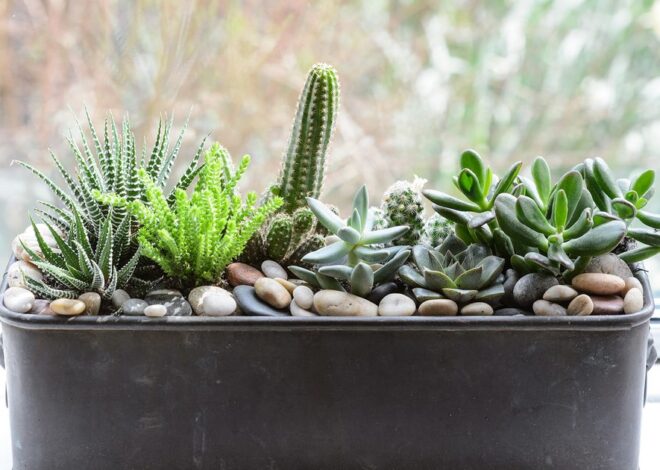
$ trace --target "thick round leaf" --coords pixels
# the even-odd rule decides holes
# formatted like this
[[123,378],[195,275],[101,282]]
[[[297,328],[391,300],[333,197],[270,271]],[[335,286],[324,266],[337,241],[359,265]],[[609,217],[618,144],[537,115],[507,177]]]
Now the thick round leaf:
[[366,233],[362,236],[361,243],[365,245],[376,244],[389,243],[405,234],[409,229],[407,226],[396,226],[388,228],[374,231]]
[[472,170],[466,168],[461,171],[458,176],[458,184],[459,188],[464,195],[473,202],[477,204],[481,207],[483,202],[485,199],[485,194],[480,182],[475,174]]
[[622,195],[621,191],[604,160],[600,158],[595,158],[593,166],[593,174],[599,186],[605,194],[611,198],[621,197]]
[[563,236],[565,241],[582,236],[585,233],[593,226],[593,222],[591,214],[591,209],[585,208],[576,222],[563,232]]
[[651,229],[641,228],[630,228],[627,234],[632,238],[644,244],[656,247],[660,247],[660,231],[655,230]]
[[475,230],[487,224],[495,219],[495,213],[492,211],[488,211],[476,214],[470,219],[468,224],[468,228]]
[[363,297],[367,296],[372,290],[374,282],[374,274],[372,268],[368,265],[360,261],[353,270],[350,281],[351,289],[351,293],[358,296]]
[[623,253],[618,256],[627,263],[635,263],[640,262],[660,254],[660,247],[641,247]]
[[387,250],[383,249],[376,249],[366,246],[359,246],[354,248],[353,252],[362,260],[372,263],[379,263],[384,261],[389,258],[390,254]]
[[341,218],[333,212],[322,202],[316,199],[308,197],[306,199],[310,208],[321,224],[327,228],[331,233],[336,234],[345,224]]
[[479,182],[483,185],[486,179],[487,170],[482,158],[480,156],[475,150],[471,149],[467,149],[461,154],[460,161],[460,165],[462,169],[469,169],[477,178]]
[[647,211],[639,210],[637,213],[637,218],[644,224],[648,226],[653,228],[660,229],[660,215],[652,213]]
[[[567,204],[567,212],[566,221],[570,220],[573,214],[578,207],[578,205],[582,196],[582,192],[585,186],[584,181],[581,174],[576,171],[569,171],[561,178],[556,187],[556,191],[563,190],[565,193]],[[566,222],[561,225],[565,226]]]
[[515,181],[520,171],[523,163],[519,161],[513,164],[499,181],[495,187],[492,198],[492,202],[500,194],[510,192]]
[[433,190],[425,190],[421,193],[433,203],[439,206],[462,211],[467,211],[476,212],[480,211],[480,207],[478,205],[468,201],[464,201],[439,191]]
[[553,221],[556,228],[560,233],[563,232],[565,226],[568,220],[568,202],[566,193],[563,189],[559,189],[555,194],[553,206]]
[[355,229],[349,226],[347,226],[342,228],[338,231],[336,235],[342,240],[350,245],[354,245],[360,242],[361,234]]
[[617,246],[626,234],[626,223],[617,220],[605,223],[593,228],[580,237],[568,241],[563,244],[564,251],[570,256],[595,256],[609,252]]
[[495,203],[495,211],[498,223],[503,231],[513,240],[517,241],[523,245],[532,246],[544,249],[547,247],[547,241],[543,235],[520,222],[517,217],[515,208],[516,200],[514,196],[505,193],[498,196]]
[[312,264],[323,264],[337,262],[347,255],[351,249],[351,246],[341,241],[339,241],[313,252],[309,253],[302,258],[302,261]]
[[426,287],[426,282],[424,276],[421,274],[411,266],[407,265],[402,265],[398,270],[399,276],[404,283],[411,286],[415,286]]
[[533,162],[531,171],[537,194],[545,206],[547,207],[552,186],[551,173],[548,165],[544,158],[539,156]]
[[363,185],[357,192],[354,198],[353,203],[353,209],[358,212],[360,219],[362,223],[360,230],[364,229],[364,224],[367,220],[369,203],[369,199],[367,190],[366,185]]
[[520,196],[516,203],[516,214],[519,220],[533,229],[546,235],[550,235],[556,232],[555,228],[549,223],[534,200],[526,196]]
[[338,279],[346,281],[350,279],[353,271],[351,267],[344,265],[333,265],[331,266],[323,266],[318,269],[318,272],[324,275]]
[[625,220],[631,219],[635,217],[636,213],[636,208],[634,204],[623,198],[616,198],[611,201],[613,209],[619,217]]
[[408,259],[410,255],[410,250],[401,250],[374,273],[374,283],[379,284],[391,280],[396,274],[399,269]]

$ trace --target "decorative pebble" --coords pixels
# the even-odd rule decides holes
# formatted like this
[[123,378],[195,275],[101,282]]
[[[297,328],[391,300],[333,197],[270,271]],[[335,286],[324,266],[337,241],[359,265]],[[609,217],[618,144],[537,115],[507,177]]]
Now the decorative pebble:
[[503,308],[495,310],[494,315],[497,316],[525,316],[530,314],[526,311],[521,309],[515,308]]
[[378,312],[378,306],[368,300],[349,293],[333,290],[321,290],[314,295],[314,306],[317,312],[322,315],[333,316],[377,316]]
[[149,292],[145,295],[145,300],[151,298],[167,298],[184,297],[180,290],[174,289],[157,289]]
[[[42,254],[41,249],[38,243],[33,227],[29,226],[25,231],[14,238],[11,244],[12,250],[18,260],[22,260],[27,262],[34,261],[25,249],[23,245],[27,246],[31,250],[40,256]],[[36,224],[37,228],[45,243],[54,251],[58,252],[59,249],[55,240],[47,226],[44,224]]]
[[640,281],[635,277],[629,277],[624,280],[625,286],[623,291],[622,294],[625,295],[630,289],[635,288],[639,289],[643,294],[644,289]]
[[618,296],[593,296],[592,294],[591,299],[594,306],[592,314],[595,315],[614,315],[621,314],[623,311],[624,303],[622,298]]
[[621,293],[625,287],[625,281],[616,275],[600,273],[583,273],[576,276],[572,280],[572,286],[582,292],[590,294],[603,295],[612,295]]
[[378,305],[384,297],[390,294],[395,293],[398,289],[397,283],[392,282],[388,282],[382,284],[375,287],[368,296],[367,299],[373,303]]
[[297,286],[293,292],[293,298],[298,306],[303,309],[308,310],[313,307],[314,293],[312,289],[306,286]]
[[[191,290],[188,296],[188,301],[192,308],[193,312],[197,315],[206,315],[204,307],[204,301],[207,296],[212,295],[225,296],[230,298],[234,303],[234,310],[236,305],[231,296],[231,293],[217,286],[200,286]],[[228,302],[226,309],[229,305]],[[233,311],[226,315],[234,312]]]
[[119,308],[128,300],[130,299],[130,295],[126,291],[122,289],[116,289],[113,293],[111,297],[111,301],[114,307]]
[[633,276],[631,269],[626,262],[613,253],[603,254],[592,258],[583,271],[585,273],[601,273],[614,275],[624,279],[628,278]]
[[578,295],[577,291],[571,287],[566,285],[556,285],[551,287],[545,292],[543,296],[543,300],[556,303],[568,303]]
[[642,308],[644,303],[643,294],[641,290],[637,288],[631,288],[626,294],[624,298],[623,309],[626,314],[634,313],[639,312]]
[[167,311],[167,316],[188,316],[192,315],[192,308],[190,304],[182,295],[180,291],[168,289],[161,289],[148,293],[145,297],[145,301],[150,305],[162,305],[166,307]]
[[21,287],[10,287],[5,290],[3,298],[3,303],[8,310],[19,313],[28,313],[32,308],[35,301],[35,297],[33,293],[26,289]]
[[256,294],[260,299],[277,309],[284,309],[288,307],[292,299],[291,294],[279,283],[273,279],[266,277],[262,277],[255,282],[254,286]]
[[474,302],[466,305],[462,307],[460,311],[461,315],[468,316],[489,316],[494,314],[494,310],[490,304],[483,302]]
[[100,295],[95,292],[88,292],[80,295],[78,299],[84,303],[86,307],[84,313],[86,315],[91,315],[95,316],[99,314],[100,309],[102,300]]
[[296,287],[299,285],[293,282],[292,282],[287,279],[277,278],[274,279],[290,292],[292,295]]
[[203,300],[203,311],[202,315],[211,316],[228,316],[235,312],[237,304],[232,296],[224,294],[207,294]]
[[167,315],[168,311],[167,306],[160,304],[153,304],[147,306],[144,310],[144,315],[150,317],[162,317]]
[[513,298],[515,303],[522,308],[527,309],[531,309],[536,300],[542,299],[544,293],[551,287],[558,284],[557,280],[553,275],[542,273],[530,273],[521,277],[515,285],[513,289]]
[[55,314],[50,307],[50,301],[43,299],[36,299],[33,304],[32,308],[28,313],[32,314],[49,315],[53,315]]
[[418,309],[418,313],[423,316],[453,316],[458,314],[458,305],[453,300],[447,299],[433,299],[422,302]]
[[515,303],[513,295],[513,291],[516,283],[519,281],[520,277],[519,273],[513,269],[507,269],[504,275],[504,283],[503,281],[504,294],[501,300],[503,304],[508,305]]
[[289,306],[292,316],[307,317],[314,317],[318,316],[318,315],[308,310],[303,308],[298,305],[295,299],[294,299]]
[[272,278],[279,278],[287,280],[288,279],[288,275],[285,269],[278,263],[272,260],[265,260],[261,265],[261,270],[263,274],[267,277]]
[[533,306],[533,310],[536,316],[566,316],[567,312],[566,308],[558,304],[550,302],[546,300],[541,299],[534,302]]
[[254,286],[240,285],[234,288],[233,293],[237,303],[244,315],[251,316],[288,316],[290,312],[275,309],[257,297]]
[[27,288],[25,277],[28,277],[37,280],[43,280],[43,275],[39,269],[32,264],[22,260],[18,260],[11,264],[7,271],[7,282],[9,287],[20,287]]
[[253,286],[257,279],[264,277],[260,271],[249,265],[244,263],[235,262],[227,266],[227,277],[229,282],[232,286],[245,285]]
[[130,316],[142,316],[144,313],[144,311],[149,304],[145,300],[136,298],[131,298],[124,302],[121,307],[123,314]]
[[51,302],[50,307],[52,311],[59,315],[68,316],[73,316],[80,315],[84,313],[86,309],[86,305],[83,301],[71,299],[61,298],[62,299],[57,299]]
[[571,316],[584,316],[591,315],[594,309],[594,305],[592,299],[588,295],[584,294],[580,294],[573,299],[569,304],[567,308],[567,314]]
[[405,295],[398,293],[393,293],[385,296],[380,302],[378,306],[378,315],[383,316],[409,316],[414,314],[416,310],[416,304],[412,299]]

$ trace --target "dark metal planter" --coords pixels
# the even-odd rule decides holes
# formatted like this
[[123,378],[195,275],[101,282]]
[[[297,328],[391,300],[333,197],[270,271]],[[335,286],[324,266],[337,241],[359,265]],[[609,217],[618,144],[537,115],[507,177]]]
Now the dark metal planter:
[[14,462],[14,470],[139,469],[559,469],[637,470],[650,318],[654,307],[646,274],[640,273],[646,296],[644,310],[633,315],[576,317],[534,317],[278,318],[235,317],[219,318],[189,317],[79,317],[70,319],[19,314],[1,308]]

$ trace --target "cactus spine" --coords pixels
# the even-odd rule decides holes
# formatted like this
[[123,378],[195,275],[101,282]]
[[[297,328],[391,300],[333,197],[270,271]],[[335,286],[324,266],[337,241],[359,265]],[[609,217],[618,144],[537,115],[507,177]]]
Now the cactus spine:
[[273,194],[282,198],[284,203],[279,212],[272,217],[252,240],[245,252],[244,260],[255,264],[265,259],[271,259],[287,265],[298,263],[304,255],[323,246],[323,239],[327,232],[317,221],[307,205],[306,197],[319,198],[322,188],[326,163],[326,154],[334,129],[339,97],[339,84],[336,71],[328,64],[315,64],[310,71],[299,99],[293,126],[277,183],[271,190]]
[[410,229],[406,234],[395,241],[396,245],[414,245],[418,243],[424,228],[424,210],[421,190],[426,180],[416,177],[413,182],[405,181],[398,181],[389,187],[384,194],[381,208],[390,226],[407,225]]

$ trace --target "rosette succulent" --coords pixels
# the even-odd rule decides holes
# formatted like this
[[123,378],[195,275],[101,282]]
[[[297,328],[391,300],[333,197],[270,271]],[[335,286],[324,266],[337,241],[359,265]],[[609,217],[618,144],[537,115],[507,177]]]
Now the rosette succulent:
[[476,301],[489,303],[494,306],[504,293],[502,272],[505,265],[505,260],[492,254],[491,250],[483,244],[467,244],[451,234],[436,250],[419,245],[412,248],[412,263],[399,268],[399,277],[412,288],[413,294],[419,302],[432,299],[447,298],[461,305]]
[[364,185],[355,195],[352,214],[348,221],[343,220],[320,201],[312,198],[307,199],[310,208],[319,221],[336,237],[335,241],[324,247],[305,256],[302,260],[315,266],[314,271],[297,266],[290,266],[289,269],[298,277],[319,288],[347,291],[363,297],[368,295],[375,286],[393,279],[399,267],[405,263],[410,253],[406,246],[382,247],[408,232],[407,226],[398,226],[372,231],[373,219],[368,212],[369,202],[367,190]]

